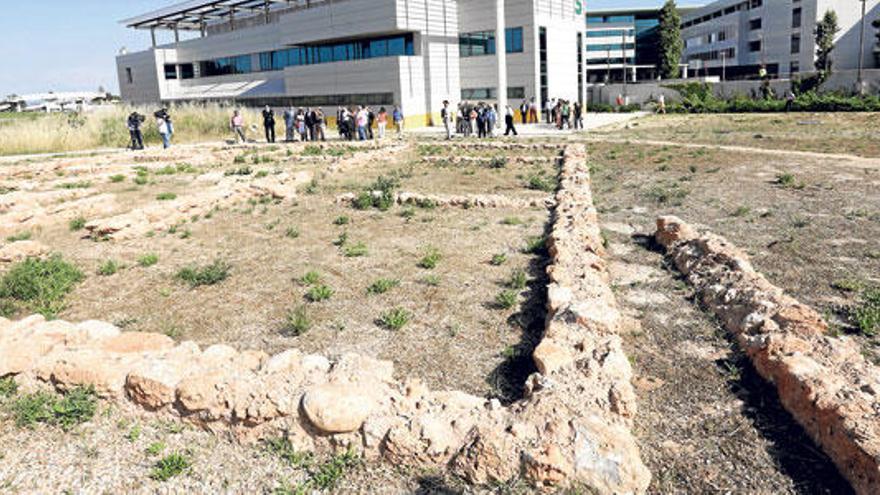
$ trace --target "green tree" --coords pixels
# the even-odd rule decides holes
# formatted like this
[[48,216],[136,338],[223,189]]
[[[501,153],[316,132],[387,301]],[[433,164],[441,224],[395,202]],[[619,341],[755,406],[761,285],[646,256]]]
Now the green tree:
[[816,54],[815,67],[818,72],[821,79],[827,79],[832,70],[832,63],[831,56],[834,46],[834,38],[840,29],[839,27],[837,14],[832,10],[827,10],[821,21],[817,24],[814,32],[816,45]]
[[676,5],[675,0],[666,0],[666,1],[660,12],[659,27],[659,71],[662,78],[667,79],[674,79],[680,76],[680,64],[683,47],[680,28],[681,24],[681,19]]

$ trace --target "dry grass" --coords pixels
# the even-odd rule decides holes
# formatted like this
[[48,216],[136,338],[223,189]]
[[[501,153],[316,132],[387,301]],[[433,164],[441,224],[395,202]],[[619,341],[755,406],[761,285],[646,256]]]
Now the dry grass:
[[[152,115],[158,108],[120,106],[100,108],[82,115],[60,114],[42,115],[36,118],[18,119],[6,119],[0,122],[0,156],[21,154],[66,152],[102,148],[125,148],[130,141],[126,121],[129,114],[135,110],[148,117],[142,129],[147,144],[161,144]],[[233,109],[210,105],[206,106],[182,106],[171,109],[175,132],[174,143],[189,143],[232,138],[228,124]],[[256,110],[243,109],[246,124],[257,124],[261,121]]]

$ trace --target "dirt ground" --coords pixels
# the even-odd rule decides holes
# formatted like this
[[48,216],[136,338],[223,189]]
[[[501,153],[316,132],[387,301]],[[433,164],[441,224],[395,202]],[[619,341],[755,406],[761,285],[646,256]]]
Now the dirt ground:
[[[332,159],[281,146],[247,150],[205,146],[176,150],[160,161],[121,154],[29,160],[0,167],[0,186],[34,182],[36,188],[53,189],[64,183],[91,181],[87,194],[116,193],[119,212],[154,203],[160,193],[191,194],[199,174],[252,167],[251,174],[313,170],[318,180],[292,203],[241,203],[189,221],[174,230],[124,241],[94,242],[62,221],[31,234],[81,267],[87,278],[69,295],[62,319],[108,319],[130,330],[157,331],[204,345],[222,343],[274,352],[291,347],[324,354],[356,352],[393,360],[399,376],[419,375],[433,388],[459,389],[508,401],[516,399],[531,365],[530,353],[543,328],[547,254],[525,254],[526,243],[544,233],[552,216],[547,208],[508,209],[391,207],[388,211],[355,209],[335,202],[339,194],[363,191],[380,176],[396,178],[399,191],[433,194],[495,194],[524,199],[546,198],[553,193],[528,187],[533,177],[553,178],[555,151],[506,153],[506,166],[492,167],[497,151],[447,149],[423,139],[400,150],[330,174]],[[644,460],[654,475],[650,493],[746,493],[775,494],[851,493],[849,487],[829,461],[782,408],[772,387],[761,380],[720,326],[695,303],[689,289],[649,239],[657,214],[672,214],[725,237],[748,252],[767,279],[824,314],[841,338],[857,339],[868,358],[880,363],[880,338],[858,334],[846,318],[847,309],[858,302],[859,288],[880,284],[880,161],[850,161],[826,157],[760,153],[767,148],[878,157],[876,115],[796,115],[653,116],[563,140],[588,142],[595,199],[608,245],[614,289],[628,322],[624,340],[633,367],[640,409],[634,425]],[[102,405],[96,419],[68,433],[47,426],[23,430],[0,418],[0,491],[15,493],[116,491],[150,493],[280,493],[306,478],[309,468],[291,466],[260,446],[245,446],[190,428]],[[420,472],[369,462],[349,469],[335,491],[341,493],[531,493],[520,483],[474,489],[442,472]],[[163,452],[184,451],[194,460],[190,472],[162,484],[147,477],[158,456],[145,450],[157,441],[166,444]],[[219,259],[231,264],[230,277],[216,285],[191,288],[174,277],[180,268]],[[516,270],[528,275],[514,308],[502,311],[494,301]],[[304,275],[313,270],[334,293],[329,300],[309,303]],[[414,315],[404,328],[395,332],[376,324],[381,314],[398,306]],[[298,337],[285,325],[287,314],[302,307],[312,326]],[[400,282],[385,294],[369,294],[367,288],[380,278]],[[98,268],[110,258],[125,266],[112,276],[98,276]],[[433,270],[418,266],[432,248],[443,256]],[[345,246],[364,243],[367,256],[345,257]],[[146,184],[135,184],[135,165],[150,167]],[[148,252],[158,255],[158,264],[142,268],[136,260]],[[480,157],[486,162],[453,165],[443,158]],[[111,182],[109,166],[126,168],[123,182]],[[754,151],[724,151],[713,146],[726,144],[753,147]],[[160,175],[154,170],[181,164],[179,173]],[[489,263],[497,253],[507,255],[500,267]],[[684,148],[674,144],[706,143],[706,148]],[[540,158],[537,163],[517,163],[516,157]],[[640,140],[672,141],[665,145],[639,144]],[[346,233],[344,247],[334,245]]]

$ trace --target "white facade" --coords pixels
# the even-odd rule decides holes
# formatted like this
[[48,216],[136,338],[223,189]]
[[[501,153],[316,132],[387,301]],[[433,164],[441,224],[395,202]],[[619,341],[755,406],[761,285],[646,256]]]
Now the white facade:
[[[682,34],[685,44],[683,61],[689,64],[691,71],[734,78],[755,77],[763,64],[771,75],[784,77],[801,72],[813,72],[816,50],[814,32],[817,22],[821,20],[826,11],[833,10],[837,14],[840,28],[832,55],[833,68],[837,70],[856,70],[858,63],[861,11],[861,2],[857,0],[720,0],[693,11],[684,16]],[[874,38],[870,22],[880,16],[879,0],[867,0],[865,43],[863,67],[873,67],[872,47]]]
[[[241,103],[327,107],[331,116],[336,105],[401,106],[408,119],[429,121],[441,109],[443,100],[458,101],[464,96],[479,95],[491,89],[493,93],[479,100],[492,101],[498,82],[497,58],[493,53],[461,57],[460,34],[496,32],[496,2],[487,0],[338,0],[330,2],[313,1],[309,6],[273,11],[271,15],[237,14],[233,25],[225,19],[202,27],[202,36],[116,57],[122,100],[135,103],[219,100],[235,100]],[[518,106],[519,97],[539,98],[544,79],[548,98],[580,99],[584,86],[578,77],[578,41],[583,36],[584,20],[578,0],[505,0],[506,28],[520,28],[522,43],[507,55],[507,77],[513,106]],[[410,53],[288,66],[266,71],[260,54],[299,47],[317,49],[334,44],[363,43],[386,37],[408,37],[411,41]],[[238,64],[249,69],[237,74],[208,75],[203,62],[238,56]],[[547,37],[546,64],[541,64],[541,32]],[[150,13],[138,19],[151,19]],[[159,13],[172,12],[174,6]]]

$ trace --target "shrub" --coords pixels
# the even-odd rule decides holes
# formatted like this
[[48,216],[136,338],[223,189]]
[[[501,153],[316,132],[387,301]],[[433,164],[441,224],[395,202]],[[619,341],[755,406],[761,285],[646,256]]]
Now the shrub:
[[148,253],[138,258],[138,264],[142,267],[149,267],[154,265],[158,263],[159,259],[157,254],[153,253]]
[[320,282],[321,277],[319,273],[315,271],[309,271],[302,277],[300,281],[305,285],[314,285]]
[[347,216],[340,216],[335,219],[333,223],[338,226],[341,226],[349,224],[350,220],[351,219]]
[[802,189],[805,187],[803,183],[798,183],[794,175],[786,172],[787,173],[778,174],[776,177],[775,183],[781,187],[784,188]]
[[29,240],[32,238],[32,233],[29,231],[26,231],[16,234],[6,237],[7,242],[16,242],[20,241]]
[[8,398],[17,394],[18,388],[17,382],[15,380],[12,376],[9,376],[4,378],[0,379],[0,398]]
[[438,264],[442,258],[442,256],[439,251],[434,248],[429,248],[427,253],[420,261],[418,264],[419,267],[425,269],[434,269]]
[[518,290],[522,290],[527,286],[528,278],[525,272],[521,269],[517,269],[512,272],[511,276],[506,285],[511,289]]
[[440,277],[436,275],[429,275],[425,277],[420,281],[426,285],[435,287],[440,285],[441,281]]
[[349,246],[345,246],[344,251],[344,257],[362,257],[368,255],[368,249],[366,245],[361,242],[357,242],[359,243]]
[[523,254],[543,254],[546,250],[546,241],[545,237],[541,236],[534,236],[526,239],[526,245],[523,249]]
[[184,453],[172,453],[157,461],[150,474],[150,477],[155,480],[164,482],[171,478],[181,474],[191,467],[191,461]]
[[495,254],[490,261],[491,266],[498,266],[502,265],[508,260],[508,256],[507,255],[503,253],[498,253],[500,254]]
[[116,174],[109,177],[110,182],[113,183],[119,183],[124,181],[125,179],[125,175],[120,174]]
[[371,284],[367,289],[367,293],[376,295],[380,294],[384,294],[390,290],[399,286],[400,282],[399,280],[387,279],[380,279]]
[[330,299],[334,295],[335,291],[327,285],[316,285],[311,287],[306,294],[307,299],[312,302],[321,302]]
[[146,453],[151,456],[155,456],[159,454],[165,450],[166,446],[164,442],[158,441],[150,444],[145,450]]
[[395,178],[387,178],[383,176],[379,176],[374,183],[370,185],[357,196],[353,203],[354,208],[362,210],[368,209],[374,207],[382,211],[386,211],[394,205],[395,201],[394,191],[399,185],[399,181]]
[[373,205],[373,196],[371,192],[365,191],[359,194],[355,199],[352,204],[355,209],[362,210],[370,209]]
[[92,183],[88,181],[81,181],[79,182],[66,183],[58,185],[57,188],[62,189],[83,189],[92,187]]
[[81,216],[79,216],[69,221],[69,229],[72,231],[77,231],[82,230],[85,226],[87,222],[85,218]]
[[649,189],[646,194],[648,198],[659,204],[670,204],[675,206],[680,205],[684,198],[688,196],[689,191],[679,186],[677,182],[667,186],[660,184],[654,186]]
[[312,324],[305,308],[306,307],[300,306],[287,313],[286,317],[285,332],[288,334],[295,336],[299,336],[305,333],[310,329]]
[[117,273],[120,267],[115,260],[109,259],[99,266],[96,274],[103,276],[109,276]]
[[161,193],[156,196],[156,200],[162,201],[166,201],[173,200],[177,198],[177,196],[175,193],[165,192],[166,193]]
[[148,179],[146,176],[142,175],[137,175],[133,180],[135,184],[140,185],[145,185],[148,183]]
[[82,273],[78,268],[64,260],[57,254],[45,259],[30,258],[13,266],[0,280],[0,298],[13,299],[28,304],[31,309],[49,318],[54,318],[56,314],[64,308],[63,299],[84,277]]
[[554,192],[558,187],[558,182],[556,179],[548,177],[543,173],[533,174],[528,177],[526,186],[528,189],[537,190],[548,192]]
[[245,166],[236,169],[232,169],[228,170],[223,174],[226,176],[245,176],[253,174],[253,169],[249,166]]
[[79,424],[86,422],[93,418],[97,407],[97,396],[92,386],[74,388],[62,397],[46,392],[38,392],[21,396],[10,404],[10,411],[18,427],[31,427],[37,423],[42,423],[56,425],[67,431]]
[[516,217],[505,217],[501,222],[502,225],[506,225],[511,226],[521,225],[523,222],[520,218]]
[[189,284],[193,288],[206,285],[214,285],[224,280],[228,277],[231,266],[223,260],[216,260],[210,264],[201,267],[193,266],[183,267],[176,275],[177,278]]
[[517,292],[510,290],[505,290],[496,295],[496,303],[499,308],[504,309],[509,309],[516,305],[518,296]]
[[385,312],[381,314],[378,321],[379,325],[387,329],[394,331],[400,330],[409,323],[413,316],[411,313],[404,309],[398,307]]
[[497,156],[492,158],[491,158],[488,164],[488,168],[496,169],[505,168],[508,162],[507,158],[503,156]]
[[285,235],[285,237],[292,239],[297,239],[300,235],[300,231],[295,227],[290,227],[286,230]]
[[863,291],[861,298],[860,304],[852,310],[852,317],[856,326],[862,334],[871,337],[877,335],[880,330],[880,289],[874,288]]

